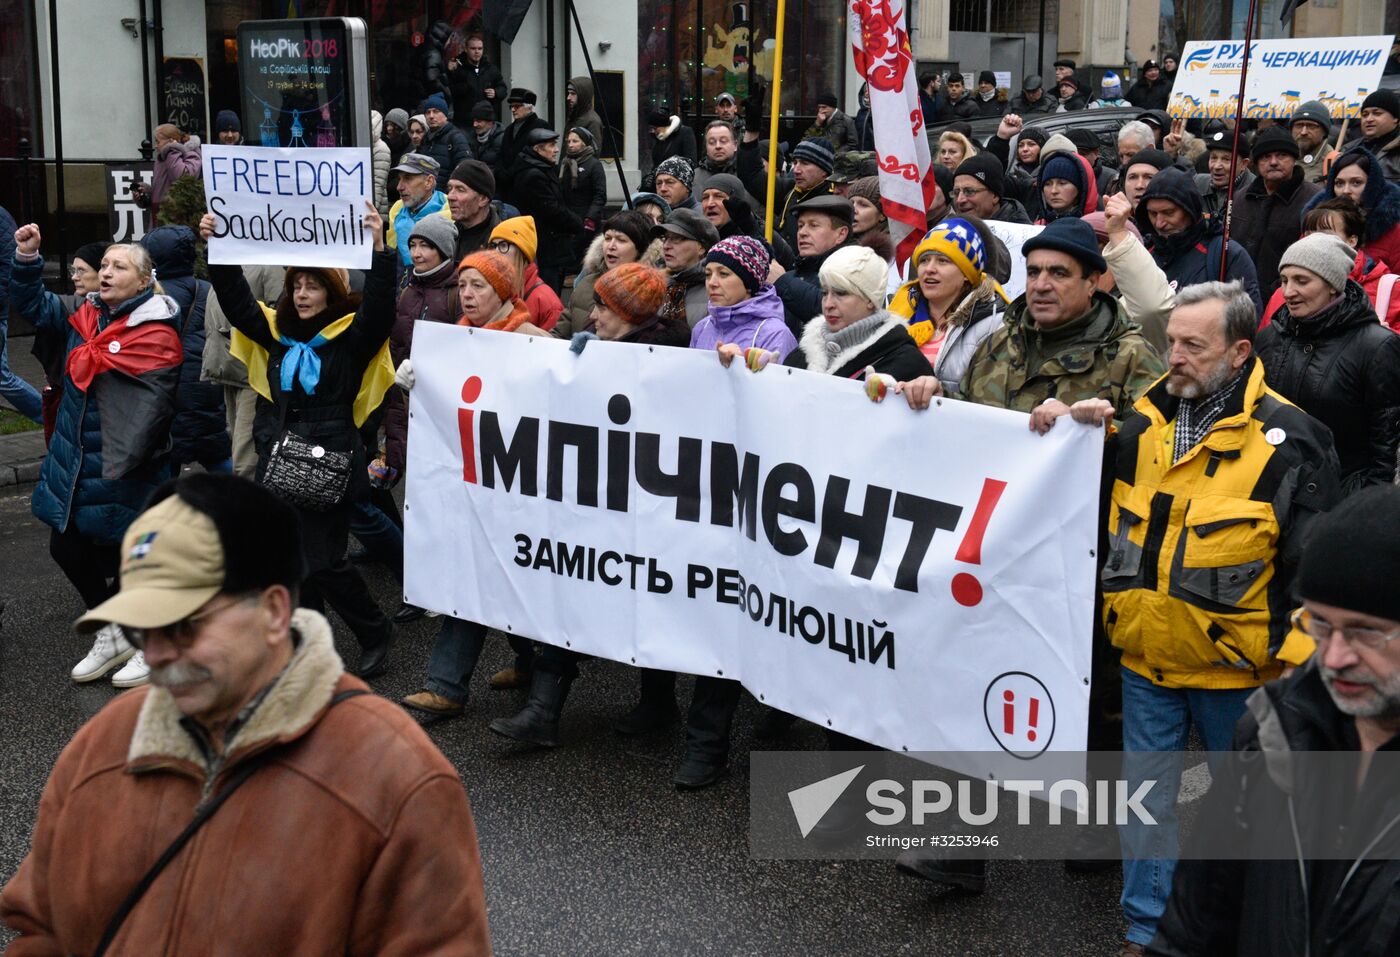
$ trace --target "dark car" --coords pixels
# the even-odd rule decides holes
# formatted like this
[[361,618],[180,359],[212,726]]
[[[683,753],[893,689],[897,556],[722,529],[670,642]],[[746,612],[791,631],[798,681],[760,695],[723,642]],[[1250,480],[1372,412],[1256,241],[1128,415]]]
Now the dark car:
[[[1079,110],[1070,112],[1037,115],[1026,121],[1025,126],[1037,128],[1045,132],[1047,137],[1079,128],[1092,130],[1099,137],[1101,160],[1105,165],[1116,168],[1118,164],[1117,135],[1122,126],[1140,116],[1143,111],[1135,107],[1116,107]],[[970,121],[973,142],[981,148],[996,134],[1001,118],[991,117]],[[928,130],[931,152],[936,155],[938,137],[950,124],[939,124]],[[1012,139],[1009,155],[1014,156],[1016,139]]]

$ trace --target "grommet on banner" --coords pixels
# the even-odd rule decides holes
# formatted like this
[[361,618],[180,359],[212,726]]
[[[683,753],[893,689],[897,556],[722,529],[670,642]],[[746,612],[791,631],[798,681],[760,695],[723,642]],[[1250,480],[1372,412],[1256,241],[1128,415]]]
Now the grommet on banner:
[[572,647],[570,641],[566,640],[566,647]]
[[764,695],[760,693],[759,698],[760,701],[764,701],[766,700]]
[[723,676],[723,671],[721,670],[717,670],[717,676]]

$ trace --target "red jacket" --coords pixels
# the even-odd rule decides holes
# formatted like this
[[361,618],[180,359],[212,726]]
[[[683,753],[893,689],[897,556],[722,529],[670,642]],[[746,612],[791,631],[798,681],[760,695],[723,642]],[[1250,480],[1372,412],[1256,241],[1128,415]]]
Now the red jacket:
[[[1357,257],[1349,278],[1361,284],[1365,290],[1373,306],[1377,303],[1378,291],[1382,277],[1393,272],[1385,262],[1374,259],[1363,250],[1357,252]],[[1387,312],[1386,321],[1392,330],[1400,333],[1400,281],[1392,290]],[[1270,324],[1273,314],[1283,305],[1283,294],[1280,288],[1273,295],[1266,306],[1263,318],[1259,326],[1261,330]]]
[[551,331],[557,323],[563,310],[562,304],[555,291],[539,278],[537,265],[531,262],[525,272],[523,282],[523,291],[521,296],[531,316],[532,323],[545,331]]

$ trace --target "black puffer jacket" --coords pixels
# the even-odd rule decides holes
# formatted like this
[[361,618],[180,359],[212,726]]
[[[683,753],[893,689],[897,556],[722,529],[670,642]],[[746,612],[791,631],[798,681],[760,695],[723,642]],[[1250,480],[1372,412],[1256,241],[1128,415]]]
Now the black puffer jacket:
[[208,464],[221,462],[231,457],[231,440],[228,434],[222,388],[214,382],[200,381],[206,339],[204,315],[210,288],[208,283],[195,278],[196,237],[187,226],[165,225],[152,230],[142,241],[152,258],[158,280],[164,292],[174,300],[179,310],[176,321],[181,337],[184,355],[176,395],[176,414],[171,426],[172,462],[175,466],[196,462]]
[[1249,251],[1256,267],[1260,296],[1264,303],[1268,301],[1280,284],[1279,262],[1287,248],[1300,237],[1302,211],[1310,199],[1322,190],[1319,185],[1305,181],[1302,168],[1295,165],[1291,179],[1276,191],[1268,193],[1263,177],[1256,177],[1241,193],[1237,191],[1232,224],[1232,237]]
[[1331,429],[1340,463],[1344,494],[1372,484],[1389,484],[1394,480],[1400,421],[1400,337],[1380,322],[1362,286],[1349,279],[1341,301],[1305,320],[1293,319],[1286,305],[1277,310],[1271,324],[1260,333],[1254,345],[1264,365],[1268,385]]
[[439,163],[439,188],[445,189],[447,179],[459,163],[466,159],[473,158],[473,152],[469,139],[462,129],[449,122],[436,130],[430,130],[421,142],[418,152],[431,157]]
[[[1160,957],[1230,954],[1245,957],[1312,954],[1316,957],[1380,957],[1400,953],[1400,792],[1394,785],[1393,765],[1376,760],[1359,792],[1352,774],[1322,774],[1303,752],[1357,752],[1355,722],[1335,707],[1314,664],[1256,690],[1235,732],[1235,749],[1205,798],[1191,842],[1195,850],[1179,863],[1166,912],[1146,953]],[[1259,849],[1256,860],[1205,860],[1212,848]],[[1280,857],[1279,850],[1292,848],[1295,858]]]

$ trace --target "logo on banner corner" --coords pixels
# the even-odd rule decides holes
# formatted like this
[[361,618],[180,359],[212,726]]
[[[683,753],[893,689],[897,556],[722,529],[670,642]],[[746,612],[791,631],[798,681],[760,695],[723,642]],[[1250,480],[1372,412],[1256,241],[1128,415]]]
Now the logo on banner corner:
[[1016,758],[1030,760],[1045,752],[1052,741],[1055,729],[1056,715],[1053,699],[1046,685],[1034,675],[1023,671],[1011,671],[1000,674],[990,682],[984,694],[984,716],[989,731],[1002,749]]

